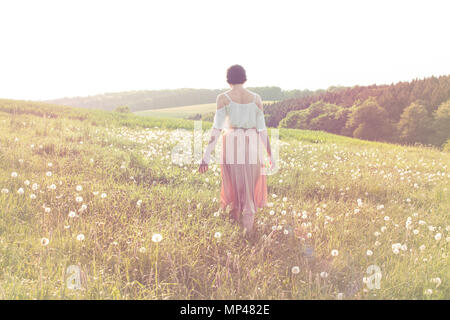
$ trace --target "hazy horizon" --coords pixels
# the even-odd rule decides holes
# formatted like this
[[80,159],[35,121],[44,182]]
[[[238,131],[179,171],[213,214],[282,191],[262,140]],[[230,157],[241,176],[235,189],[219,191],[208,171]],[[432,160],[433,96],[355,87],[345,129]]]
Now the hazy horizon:
[[444,1],[407,1],[366,3],[359,1],[316,1],[312,3],[300,3],[292,1],[188,1],[167,1],[156,3],[137,1],[22,1],[0,3],[0,9],[4,14],[0,23],[0,31],[3,50],[0,50],[0,98],[35,100],[49,100],[67,97],[87,96],[114,92],[187,88],[210,89],[228,88],[225,78],[226,69],[233,64],[241,64],[247,71],[246,87],[276,86],[285,90],[326,89],[331,86],[380,85],[450,74],[450,44],[445,40],[450,26],[447,16],[449,5]]

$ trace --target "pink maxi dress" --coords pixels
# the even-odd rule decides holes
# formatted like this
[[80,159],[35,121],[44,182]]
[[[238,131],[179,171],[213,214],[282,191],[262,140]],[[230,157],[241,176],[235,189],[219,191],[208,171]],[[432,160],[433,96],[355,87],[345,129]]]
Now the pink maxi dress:
[[220,109],[216,110],[213,127],[219,129],[225,129],[223,135],[222,144],[221,165],[221,189],[220,198],[221,208],[224,209],[231,204],[231,218],[238,221],[240,213],[246,214],[255,214],[258,208],[264,207],[267,203],[267,181],[265,172],[266,168],[262,156],[262,151],[264,146],[261,142],[259,133],[266,129],[263,111],[255,104],[256,94],[253,102],[246,104],[235,103],[226,93],[224,93],[229,100],[229,104]]

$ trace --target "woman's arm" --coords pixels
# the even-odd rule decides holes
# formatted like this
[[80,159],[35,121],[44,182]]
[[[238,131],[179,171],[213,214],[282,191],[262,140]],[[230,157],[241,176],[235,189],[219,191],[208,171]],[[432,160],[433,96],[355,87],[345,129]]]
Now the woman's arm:
[[264,115],[263,108],[263,103],[261,98],[258,94],[257,96],[256,103],[259,109],[257,113],[256,119],[256,126],[258,133],[259,140],[262,141],[263,144],[265,148],[270,159],[271,170],[272,168],[273,170],[275,163],[274,158],[272,152],[269,138],[267,132],[267,128],[266,128]]
[[260,141],[262,141],[263,144],[265,148],[270,159],[270,163],[272,170],[275,165],[275,160],[272,153],[270,142],[267,132],[267,129],[261,131],[259,131],[258,134]]
[[220,136],[222,129],[224,125],[226,114],[224,107],[224,103],[219,94],[216,100],[217,107],[212,128],[211,131],[210,140],[204,154],[199,168],[199,172],[202,173],[208,170],[208,165],[210,161],[210,157],[211,153],[214,149],[217,142]]
[[211,153],[214,149],[217,142],[219,138],[221,133],[221,129],[215,128],[213,127],[211,130],[210,140],[207,146],[204,154],[202,160],[202,164],[209,164],[210,160],[210,157]]

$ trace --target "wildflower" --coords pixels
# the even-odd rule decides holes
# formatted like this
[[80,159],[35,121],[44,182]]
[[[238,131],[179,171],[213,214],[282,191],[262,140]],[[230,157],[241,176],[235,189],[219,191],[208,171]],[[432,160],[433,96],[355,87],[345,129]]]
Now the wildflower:
[[50,161],[48,164],[48,167],[52,167],[53,165]]
[[382,244],[378,241],[375,241],[374,245],[378,247],[379,246]]
[[294,274],[298,274],[300,272],[300,268],[298,266],[294,266],[293,268],[292,266],[291,272]]
[[19,188],[17,192],[19,195],[23,195],[24,193],[24,189],[23,188]]
[[429,289],[425,290],[424,294],[425,292],[425,295],[430,295],[434,292],[433,291],[432,289]]
[[288,201],[287,200],[287,197],[283,197],[282,200],[284,202]]
[[31,194],[30,197],[33,201],[34,200],[36,199],[36,195],[35,194]]
[[433,278],[430,280],[431,282],[436,284],[436,288],[440,286],[442,282],[440,278],[438,277],[434,278]]
[[152,241],[156,243],[160,242],[163,238],[161,234],[153,234],[152,239]]
[[10,193],[9,192],[9,190],[5,188],[4,187],[1,191],[1,193],[6,194]]
[[103,199],[107,197],[107,194],[106,193],[102,193],[101,196],[102,200]]
[[142,200],[138,200],[136,204],[138,208],[139,207],[141,206],[143,201]]
[[141,247],[139,250],[140,253],[145,253],[146,252],[146,248],[145,247]]
[[32,190],[35,191],[39,188],[39,185],[36,183],[35,182],[32,186]]
[[76,190],[77,192],[81,192],[83,189],[84,188],[80,185],[78,185],[77,187],[76,185]]
[[77,196],[76,198],[76,202],[81,203],[83,200],[84,199],[80,196]]
[[85,238],[86,237],[82,234],[78,234],[80,235],[77,235],[77,240],[79,241],[83,241]]
[[326,278],[328,277],[328,273],[326,272],[321,272],[320,275],[320,277],[325,279]]
[[214,236],[217,240],[218,239],[221,237],[221,233],[220,232],[216,232]]
[[357,200],[357,204],[360,208],[363,204],[362,201],[359,197]]
[[385,221],[389,221],[390,219],[390,217],[389,216],[385,216],[384,219]]
[[335,257],[338,256],[338,250],[334,249],[331,251],[331,255]]
[[337,295],[337,299],[340,300],[342,300],[344,295],[343,293],[338,293]]
[[42,238],[40,242],[42,246],[47,246],[49,243],[49,239],[47,238]]
[[384,226],[382,226],[380,230],[382,231],[380,232],[384,232],[388,229]]
[[420,251],[424,251],[426,247],[425,245],[421,245],[419,248]]
[[372,256],[373,255],[373,251],[369,250],[367,250],[366,253],[367,256]]
[[51,212],[51,208],[47,207],[46,206],[44,210],[46,214],[47,213],[50,213]]
[[70,211],[68,215],[69,218],[72,218],[76,217],[76,213],[74,211]]
[[415,229],[414,231],[413,229],[413,234],[415,235],[419,234],[419,230]]
[[18,176],[17,172],[12,172],[11,175],[12,178],[16,178]]
[[50,171],[46,172],[46,176],[49,177],[53,176],[52,175],[52,173],[53,172]]
[[434,237],[436,241],[442,240],[441,239],[442,236],[441,233],[437,233]]
[[25,186],[29,186],[30,185],[30,181],[29,180],[25,180],[24,183]]

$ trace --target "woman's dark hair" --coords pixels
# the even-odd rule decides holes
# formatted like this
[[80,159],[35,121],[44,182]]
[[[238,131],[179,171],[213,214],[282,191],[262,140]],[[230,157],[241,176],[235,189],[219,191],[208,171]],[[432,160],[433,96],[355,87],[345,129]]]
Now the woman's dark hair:
[[235,64],[237,65],[233,65],[227,69],[227,82],[230,84],[240,84],[244,83],[247,79],[246,76],[246,72],[244,68],[240,65]]

